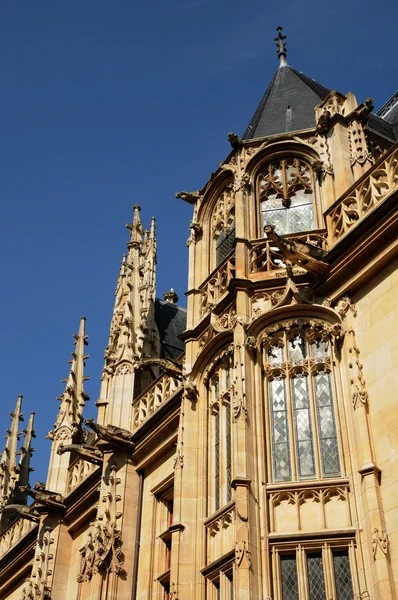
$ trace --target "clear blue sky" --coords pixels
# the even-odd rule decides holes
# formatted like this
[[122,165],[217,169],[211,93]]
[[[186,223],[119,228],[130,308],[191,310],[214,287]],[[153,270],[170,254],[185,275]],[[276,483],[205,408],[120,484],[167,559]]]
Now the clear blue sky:
[[67,377],[73,332],[77,332],[79,317],[85,315],[90,344],[87,371],[91,378],[86,387],[91,396],[86,416],[94,416],[119,264],[127,239],[126,221],[131,220],[133,203],[141,204],[144,224],[156,215],[158,239],[158,296],[173,286],[185,305],[188,229],[191,207],[174,198],[175,191],[199,189],[229,152],[228,131],[243,132],[278,65],[273,41],[276,26],[281,24],[288,37],[288,63],[331,89],[354,92],[360,102],[370,95],[378,108],[397,90],[396,27],[398,11],[393,0],[380,4],[347,0],[330,3],[309,0],[276,2],[225,0],[113,0],[2,0],[0,16],[1,120],[0,134],[1,252],[1,427],[5,430],[18,393],[24,394],[24,413],[35,410],[37,435],[32,481],[46,478],[46,464],[50,443],[44,436],[54,423],[58,406],[56,398],[63,390],[62,378]]

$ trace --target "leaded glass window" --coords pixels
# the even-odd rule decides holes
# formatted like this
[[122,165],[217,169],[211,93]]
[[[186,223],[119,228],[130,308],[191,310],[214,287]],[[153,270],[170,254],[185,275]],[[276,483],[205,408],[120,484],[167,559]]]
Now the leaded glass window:
[[261,203],[262,221],[262,232],[266,225],[273,225],[280,235],[297,232],[308,231],[314,229],[314,221],[312,196],[313,190],[311,169],[307,163],[297,158],[283,158],[283,159],[271,162],[260,173],[257,180],[257,194]]
[[281,559],[281,568],[282,590],[282,600],[298,600],[299,597],[298,592],[297,569],[296,568],[296,555],[282,555],[280,561]]
[[230,254],[234,247],[235,235],[235,225],[234,223],[230,226],[229,226],[227,231],[225,230],[222,231],[217,238],[216,243],[216,267]]
[[352,600],[353,596],[352,580],[351,576],[348,552],[346,551],[333,552],[333,561],[335,581],[337,600]]
[[[325,542],[320,548],[307,548],[301,544],[294,549],[292,548],[289,554],[282,553],[278,555],[279,564],[273,561],[274,580],[278,577],[279,581],[274,589],[274,597],[278,600],[299,600],[302,596],[309,600],[353,600],[354,596],[348,549],[335,549]],[[303,583],[305,591],[303,596]]]
[[322,557],[322,553],[312,553],[307,555],[307,568],[308,578],[309,596],[310,600],[325,600],[325,586],[323,566]]
[[331,342],[325,333],[319,333],[311,326],[303,325],[301,329],[280,330],[267,338],[264,356],[268,399],[270,414],[270,427],[272,450],[272,464],[273,478],[274,482],[333,477],[339,476],[341,471],[332,382]]

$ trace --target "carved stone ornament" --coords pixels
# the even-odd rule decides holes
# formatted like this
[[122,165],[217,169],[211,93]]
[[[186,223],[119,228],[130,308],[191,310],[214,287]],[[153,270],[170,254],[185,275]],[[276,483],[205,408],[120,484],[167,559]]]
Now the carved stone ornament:
[[22,589],[21,599],[19,600],[34,600],[35,593],[34,586],[32,581],[29,577],[28,579],[26,579]]
[[171,376],[178,377],[182,377],[182,364],[178,362],[167,359],[159,358],[146,358],[139,361],[138,368],[142,368],[150,366],[154,366],[159,368],[167,374]]
[[359,359],[360,355],[360,352],[356,344],[355,334],[353,330],[350,331],[352,341],[352,345],[349,349],[350,357],[349,367],[350,371],[350,380],[352,397],[352,401],[354,409],[366,405],[368,401],[368,394],[365,379],[363,375],[363,366]]
[[335,309],[342,318],[344,319],[348,313],[350,311],[355,318],[357,315],[357,311],[355,305],[348,296],[342,296],[338,301],[335,307]]
[[45,483],[38,481],[32,490],[29,484],[25,486],[20,487],[21,492],[30,496],[35,500],[35,509],[40,513],[49,511],[50,510],[64,510],[65,508],[63,496],[57,493],[45,489]]
[[211,324],[216,332],[232,331],[236,325],[237,321],[236,310],[232,307],[225,312],[218,316],[213,313],[211,315]]
[[371,161],[371,154],[368,149],[364,128],[361,122],[355,120],[350,123],[348,130],[350,153],[350,163],[353,167],[356,163],[363,165],[368,161]]
[[90,418],[85,420],[85,424],[93,430],[98,436],[101,442],[106,442],[112,447],[121,448],[125,450],[133,450],[134,446],[132,439],[133,433],[127,430],[111,425],[101,425]]
[[183,428],[184,427],[180,426],[178,431],[176,449],[176,453],[173,466],[175,470],[180,469],[178,468],[183,468],[184,464],[183,445]]
[[386,556],[388,551],[389,545],[389,541],[388,536],[385,529],[380,530],[374,527],[372,538],[372,552],[374,560],[376,560],[377,553],[380,548],[382,553]]
[[308,242],[297,239],[286,239],[277,234],[273,225],[266,225],[264,228],[267,238],[279,249],[283,257],[285,263],[290,263],[303,268],[307,271],[315,275],[323,275],[329,270],[329,266],[325,261],[326,252],[322,249]]
[[75,452],[78,456],[86,461],[94,464],[100,466],[103,461],[103,454],[102,450],[89,444],[72,444],[66,445],[60,444],[56,452],[60,455],[67,452]]
[[334,173],[330,152],[328,141],[325,135],[320,134],[318,137],[318,147],[320,158],[319,163],[319,167],[314,162],[313,169],[319,172],[324,179],[327,175],[333,175]]
[[78,578],[78,582],[90,581],[95,573],[112,572],[120,575],[123,571],[124,556],[121,548],[122,544],[121,533],[117,526],[117,521],[122,517],[122,513],[117,510],[117,505],[121,498],[117,491],[117,487],[120,483],[120,479],[116,477],[117,467],[112,464],[110,474],[108,480],[106,491],[102,498],[103,505],[98,508],[99,513],[95,522],[91,524],[86,543],[80,550],[81,557]]
[[235,559],[237,567],[243,567],[250,568],[251,562],[250,552],[248,548],[248,543],[244,540],[239,541],[241,542],[236,542],[235,547]]

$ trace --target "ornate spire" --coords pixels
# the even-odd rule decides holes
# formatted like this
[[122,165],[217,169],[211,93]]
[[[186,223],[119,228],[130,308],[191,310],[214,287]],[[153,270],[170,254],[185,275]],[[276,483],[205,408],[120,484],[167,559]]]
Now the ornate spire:
[[19,395],[16,404],[15,411],[10,413],[11,419],[11,424],[10,429],[7,429],[6,442],[0,463],[0,504],[3,506],[12,501],[18,477],[17,455],[18,447],[18,442],[20,434],[19,429],[19,423],[24,419],[21,411],[22,401],[22,395]]
[[126,226],[130,231],[130,237],[131,235],[130,242],[127,244],[129,248],[131,244],[138,243],[142,241],[143,231],[140,216],[141,207],[137,204],[133,206],[134,214],[132,223],[127,223]]
[[[84,354],[84,347],[88,344],[87,340],[88,336],[85,333],[85,317],[81,317],[78,335],[74,334],[76,349],[72,353],[71,367],[69,377],[63,380],[66,384],[65,390],[62,395],[58,398],[61,402],[56,422],[53,430],[49,432],[48,437],[51,439],[64,439],[71,438],[79,429],[82,419],[82,415],[85,404],[89,397],[84,390],[84,382],[90,378],[84,375],[85,360],[90,357]],[[61,435],[61,430],[66,432]]]
[[286,47],[286,36],[282,34],[283,27],[279,26],[277,28],[277,35],[274,39],[276,44],[278,58],[280,59],[280,67],[287,66],[286,58],[287,54]]

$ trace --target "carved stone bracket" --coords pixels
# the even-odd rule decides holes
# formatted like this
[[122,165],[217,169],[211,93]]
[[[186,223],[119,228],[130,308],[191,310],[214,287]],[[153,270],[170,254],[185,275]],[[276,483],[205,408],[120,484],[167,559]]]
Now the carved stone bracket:
[[384,528],[380,530],[374,527],[372,538],[372,552],[374,560],[376,560],[377,553],[379,549],[386,557],[388,551],[389,545],[389,541],[388,536]]

